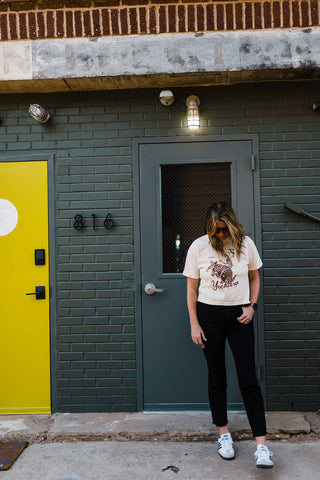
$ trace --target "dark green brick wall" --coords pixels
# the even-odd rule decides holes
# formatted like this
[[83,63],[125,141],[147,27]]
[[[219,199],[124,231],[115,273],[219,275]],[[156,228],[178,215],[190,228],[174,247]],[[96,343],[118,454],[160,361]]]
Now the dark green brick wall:
[[[185,127],[185,99],[189,93],[199,94],[201,101],[201,135],[259,133],[260,143],[261,190],[264,272],[265,324],[268,410],[315,410],[319,408],[319,321],[320,259],[319,224],[289,212],[284,208],[284,202],[292,202],[320,217],[320,114],[312,112],[312,103],[319,98],[319,82],[301,82],[217,87],[213,88],[175,89],[176,103],[167,109],[158,102],[158,91],[152,90],[35,95],[9,95],[0,97],[0,150],[5,155],[56,154],[57,281],[58,303],[57,335],[58,361],[57,370],[58,392],[58,411],[132,411],[136,409],[135,330],[133,275],[132,158],[131,142],[134,137],[193,135]],[[26,113],[30,103],[40,103],[52,113],[52,123],[39,125]],[[77,212],[85,217],[87,229],[77,233],[72,226]],[[102,226],[107,213],[111,213],[117,228],[108,232]],[[97,230],[92,229],[92,212],[97,215]]]

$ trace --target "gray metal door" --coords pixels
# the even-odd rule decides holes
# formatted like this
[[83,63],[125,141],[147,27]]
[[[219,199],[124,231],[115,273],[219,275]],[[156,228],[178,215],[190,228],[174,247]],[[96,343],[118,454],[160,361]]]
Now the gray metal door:
[[[214,201],[223,200],[231,202],[248,234],[254,238],[258,224],[256,210],[258,199],[257,172],[254,168],[254,138],[214,141],[201,136],[201,139],[188,139],[176,141],[136,141],[136,183],[139,190],[136,212],[136,243],[141,248],[135,252],[141,268],[136,270],[141,293],[137,303],[137,311],[141,313],[141,323],[137,322],[138,334],[137,338],[141,348],[138,352],[141,386],[139,405],[140,409],[155,411],[170,410],[208,410],[207,389],[207,373],[202,351],[191,342],[186,302],[186,280],[182,273],[186,251],[192,241],[204,233],[203,226],[207,207]],[[234,410],[243,409],[231,352],[227,346],[228,392],[228,407]],[[145,286],[150,283],[165,291],[150,295],[145,292]],[[257,336],[257,353],[261,352]]]

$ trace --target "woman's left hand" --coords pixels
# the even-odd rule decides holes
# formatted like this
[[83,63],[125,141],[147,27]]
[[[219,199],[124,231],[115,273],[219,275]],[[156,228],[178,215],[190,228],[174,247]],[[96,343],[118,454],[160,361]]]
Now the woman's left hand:
[[249,306],[241,306],[243,313],[240,317],[237,317],[237,319],[240,323],[247,324],[251,322],[254,314],[254,310],[253,307]]

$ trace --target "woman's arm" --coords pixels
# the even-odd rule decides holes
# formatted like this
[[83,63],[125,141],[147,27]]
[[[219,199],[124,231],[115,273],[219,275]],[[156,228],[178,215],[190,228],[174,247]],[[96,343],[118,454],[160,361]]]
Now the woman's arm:
[[203,331],[198,321],[196,303],[197,305],[197,299],[198,279],[194,279],[187,276],[187,303],[188,309],[191,328],[191,336],[194,343],[202,348],[206,347],[203,343],[206,339]]
[[[259,294],[260,286],[260,279],[259,270],[252,270],[248,272],[249,281],[250,295],[250,303],[257,303]],[[246,324],[252,320],[255,311],[252,306],[242,306],[243,314],[238,318],[239,322]]]
[[260,279],[259,270],[251,270],[253,271],[249,271],[249,278],[250,298],[250,302],[253,303],[257,303],[259,295],[260,285]]

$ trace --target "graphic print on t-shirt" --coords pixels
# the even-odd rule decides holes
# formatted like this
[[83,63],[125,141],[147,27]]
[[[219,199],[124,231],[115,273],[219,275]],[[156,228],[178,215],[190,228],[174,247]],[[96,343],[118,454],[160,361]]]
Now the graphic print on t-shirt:
[[225,252],[226,261],[214,261],[210,260],[210,264],[206,271],[211,273],[211,277],[217,277],[217,279],[214,278],[212,281],[213,290],[223,289],[235,286],[239,284],[239,282],[234,280],[237,278],[237,275],[233,275],[232,266],[232,259],[235,255],[235,250],[231,248]]

